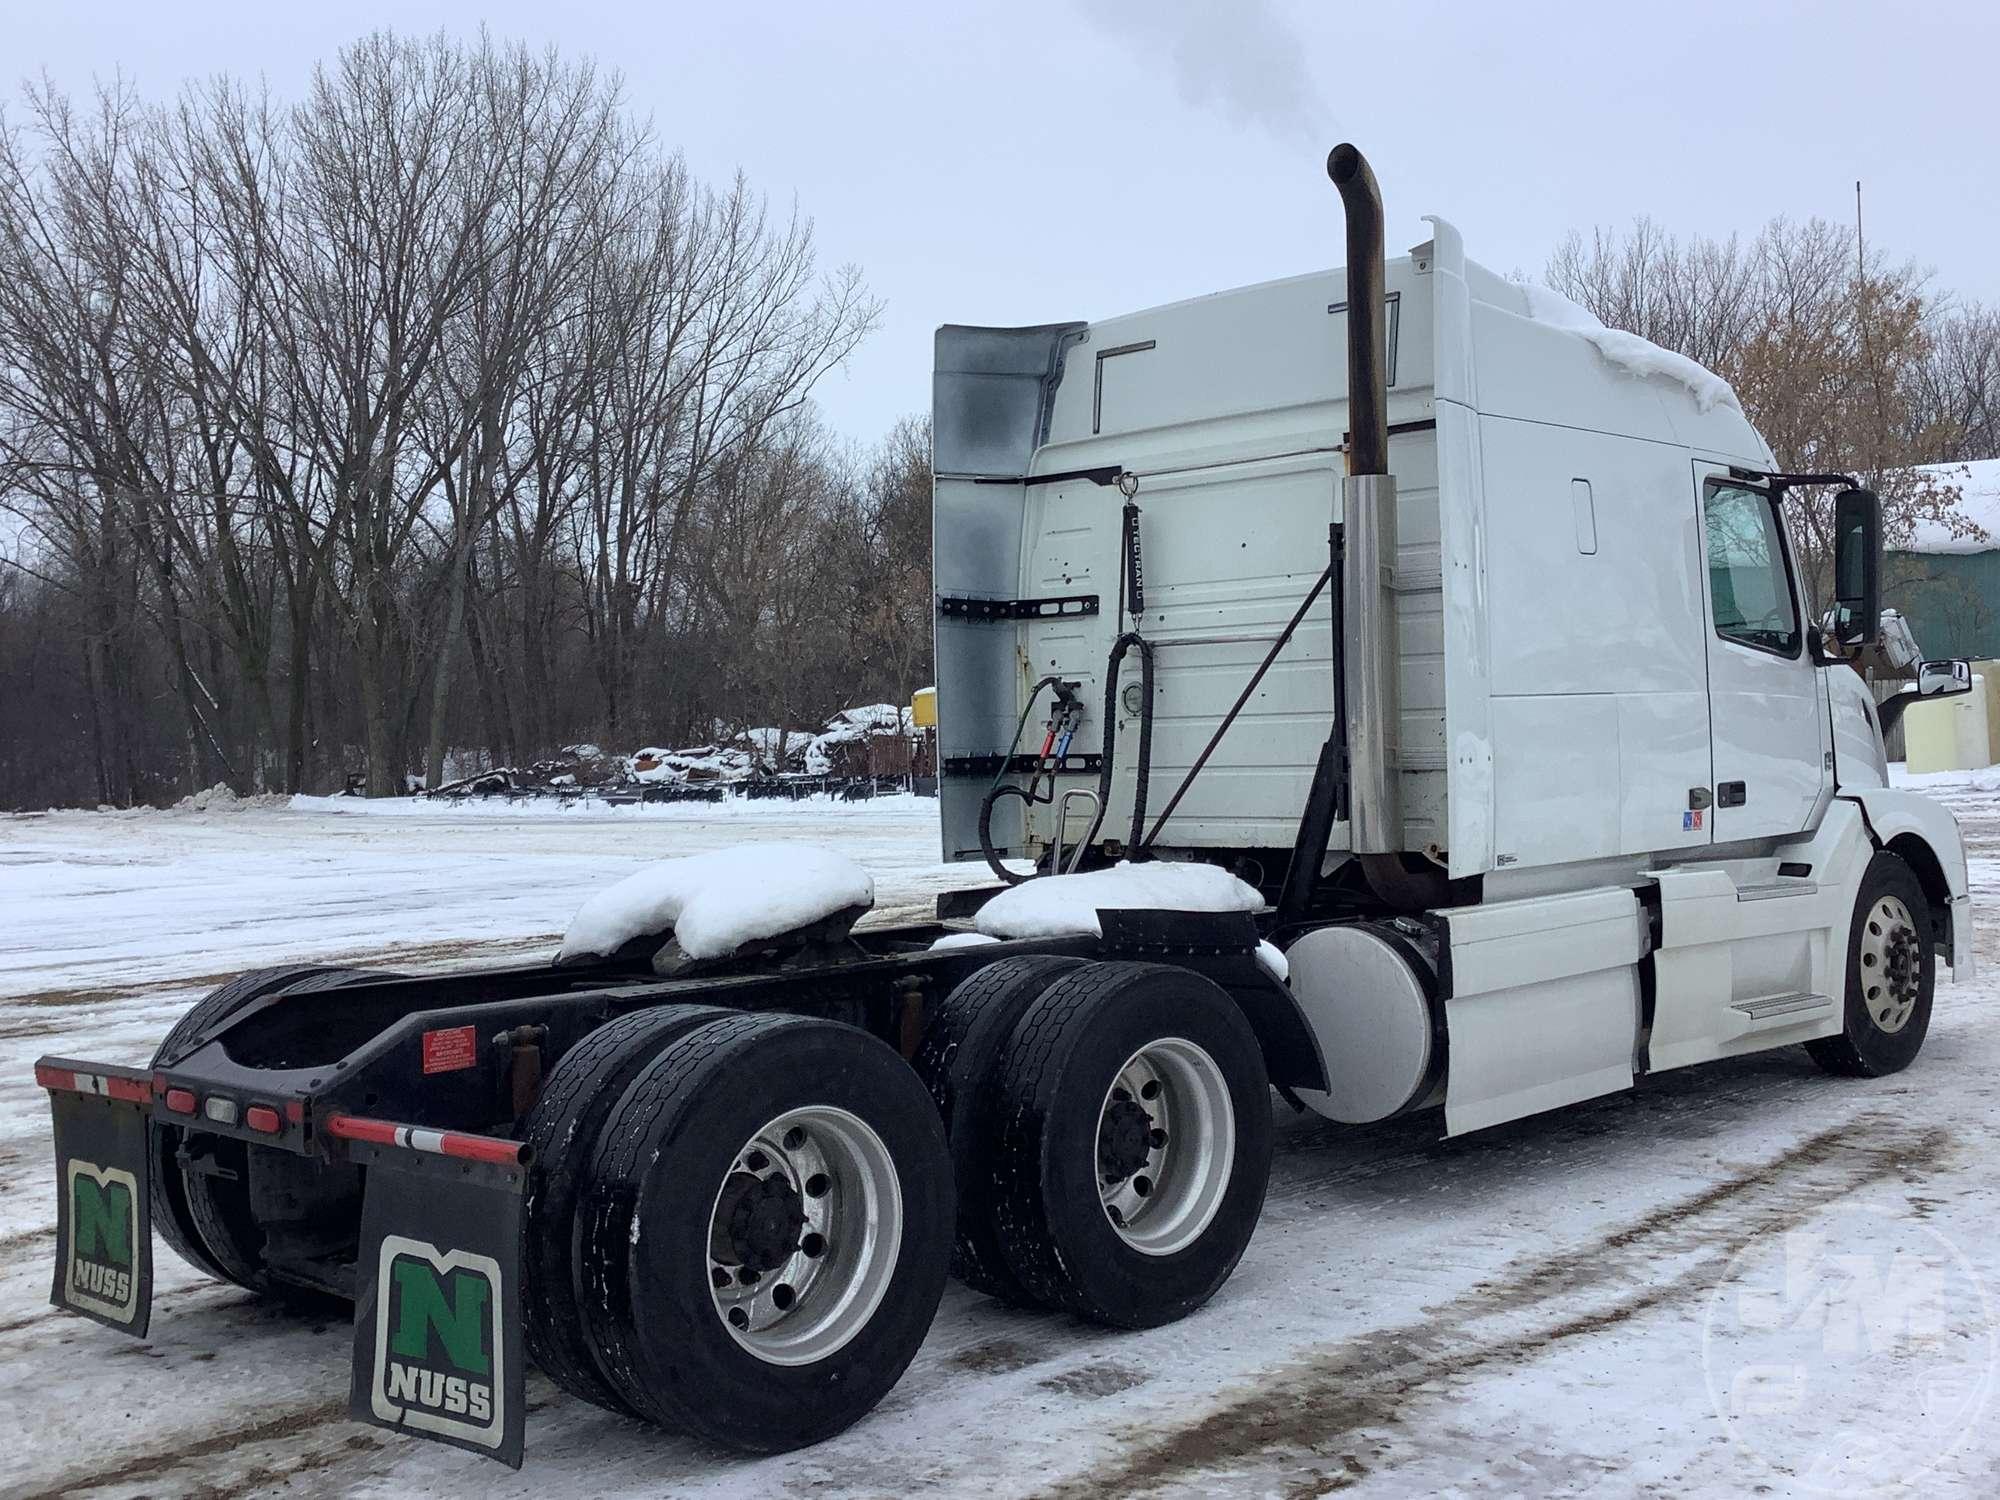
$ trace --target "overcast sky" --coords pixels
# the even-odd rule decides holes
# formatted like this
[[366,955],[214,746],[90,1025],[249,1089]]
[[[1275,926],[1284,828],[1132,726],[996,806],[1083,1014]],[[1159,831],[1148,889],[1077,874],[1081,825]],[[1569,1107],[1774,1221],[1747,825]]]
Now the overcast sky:
[[73,90],[121,71],[156,98],[215,71],[257,77],[295,98],[313,63],[370,28],[494,34],[592,55],[624,73],[631,103],[703,175],[720,181],[740,166],[759,189],[813,217],[825,263],[856,262],[887,306],[881,329],[819,392],[827,420],[857,441],[872,442],[901,414],[927,407],[931,332],[941,321],[1011,324],[1090,318],[1337,263],[1341,215],[1322,163],[1332,143],[1351,138],[1370,156],[1385,190],[1391,255],[1427,237],[1420,214],[1439,213],[1462,229],[1470,255],[1499,271],[1537,270],[1565,231],[1650,214],[1677,232],[1751,231],[1774,213],[1852,220],[1854,180],[1863,179],[1869,240],[1934,269],[1937,287],[2000,303],[2000,6],[1989,0],[1812,3],[1688,0],[1669,6],[1456,3],[1290,4],[1267,0],[1047,0],[598,4],[588,0],[346,0],[330,7],[243,0],[6,0],[0,7],[0,55],[16,78],[42,69]]

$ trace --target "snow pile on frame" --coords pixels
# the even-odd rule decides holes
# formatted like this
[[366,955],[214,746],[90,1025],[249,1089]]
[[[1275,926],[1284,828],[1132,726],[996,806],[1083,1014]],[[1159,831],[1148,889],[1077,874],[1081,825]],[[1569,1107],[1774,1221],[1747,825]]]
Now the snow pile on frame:
[[1259,910],[1265,903],[1257,890],[1216,865],[1155,860],[1141,865],[1125,862],[1104,870],[1035,878],[996,895],[980,909],[975,924],[981,933],[1003,939],[1103,934],[1097,913],[1107,908],[1219,912]]
[[789,842],[759,842],[651,864],[586,900],[571,920],[557,960],[609,955],[636,938],[672,933],[687,956],[698,959],[722,957],[748,944],[797,930],[849,908],[873,906],[875,885],[867,870],[848,857],[819,846]]

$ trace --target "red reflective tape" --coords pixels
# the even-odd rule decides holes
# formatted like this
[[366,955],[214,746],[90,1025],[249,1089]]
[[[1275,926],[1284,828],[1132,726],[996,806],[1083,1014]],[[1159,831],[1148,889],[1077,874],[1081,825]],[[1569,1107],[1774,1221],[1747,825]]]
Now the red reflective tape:
[[38,1062],[35,1066],[36,1083],[47,1090],[80,1093],[112,1098],[127,1102],[148,1103],[152,1097],[152,1086],[149,1079],[82,1071]]
[[478,1059],[478,1043],[477,1028],[471,1024],[457,1027],[425,1031],[422,1035],[422,1072],[427,1075],[463,1070],[476,1066]]
[[361,1117],[338,1115],[330,1117],[322,1128],[329,1136],[387,1146],[397,1146],[427,1154],[506,1165],[521,1165],[527,1150],[521,1142],[477,1134],[439,1131]]
[[164,1101],[167,1109],[176,1113],[191,1114],[195,1112],[197,1103],[196,1095],[192,1090],[184,1088],[167,1088],[164,1094]]
[[253,1105],[246,1110],[244,1118],[248,1128],[265,1133],[276,1133],[280,1128],[280,1119],[276,1110],[266,1105]]
[[285,1101],[284,1108],[285,1118],[292,1123],[297,1124],[302,1122],[304,1118],[304,1106],[303,1101],[296,1099]]
[[380,1145],[398,1145],[397,1128],[393,1123],[360,1117],[333,1115],[326,1120],[323,1127],[325,1133],[336,1138],[362,1141]]
[[489,1136],[445,1132],[442,1136],[438,1149],[445,1155],[470,1160],[510,1165],[519,1164],[523,1151],[523,1143]]

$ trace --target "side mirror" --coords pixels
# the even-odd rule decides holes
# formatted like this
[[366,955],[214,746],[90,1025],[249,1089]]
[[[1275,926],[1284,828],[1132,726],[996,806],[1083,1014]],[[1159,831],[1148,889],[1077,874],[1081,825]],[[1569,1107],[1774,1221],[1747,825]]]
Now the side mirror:
[[1915,691],[1906,689],[1883,700],[1877,705],[1881,732],[1885,737],[1900,720],[1907,709],[1917,702],[1967,694],[1973,686],[1970,662],[1965,659],[1924,660],[1919,667]]
[[1917,696],[1925,699],[1960,695],[1971,692],[1973,686],[1970,662],[1965,659],[1923,661],[1918,669]]
[[1848,488],[1835,496],[1834,635],[1839,645],[1855,647],[1872,644],[1880,627],[1881,524],[1879,502],[1873,492]]

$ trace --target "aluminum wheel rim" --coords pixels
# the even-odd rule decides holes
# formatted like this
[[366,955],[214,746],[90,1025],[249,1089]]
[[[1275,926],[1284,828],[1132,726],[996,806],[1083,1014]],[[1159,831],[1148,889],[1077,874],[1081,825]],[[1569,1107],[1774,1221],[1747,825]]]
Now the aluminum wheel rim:
[[[888,1289],[899,1256],[904,1214],[893,1155],[871,1126],[849,1111],[830,1106],[809,1106],[786,1112],[764,1125],[738,1150],[718,1189],[711,1212],[706,1271],[715,1314],[737,1343],[761,1360],[778,1365],[803,1365],[825,1359],[852,1340],[871,1320]],[[744,1193],[753,1191],[773,1206],[763,1224],[786,1223],[794,1199],[799,1226],[790,1249],[762,1247],[777,1263],[759,1267],[757,1255],[746,1257],[732,1226],[741,1227]]]
[[[1164,1038],[1141,1047],[1118,1070],[1099,1109],[1097,1178],[1105,1216],[1124,1243],[1145,1255],[1166,1256],[1182,1250],[1201,1235],[1216,1216],[1229,1183],[1235,1147],[1235,1123],[1226,1078],[1214,1059],[1197,1044],[1182,1038]],[[1138,1128],[1145,1130],[1144,1159],[1132,1166],[1139,1149],[1132,1137]],[[1142,1127],[1134,1110],[1145,1116]]]
[[1899,897],[1884,895],[1875,902],[1864,919],[1859,952],[1861,998],[1873,1025],[1886,1034],[1901,1032],[1914,1013],[1921,991],[1922,940],[1907,905]]

